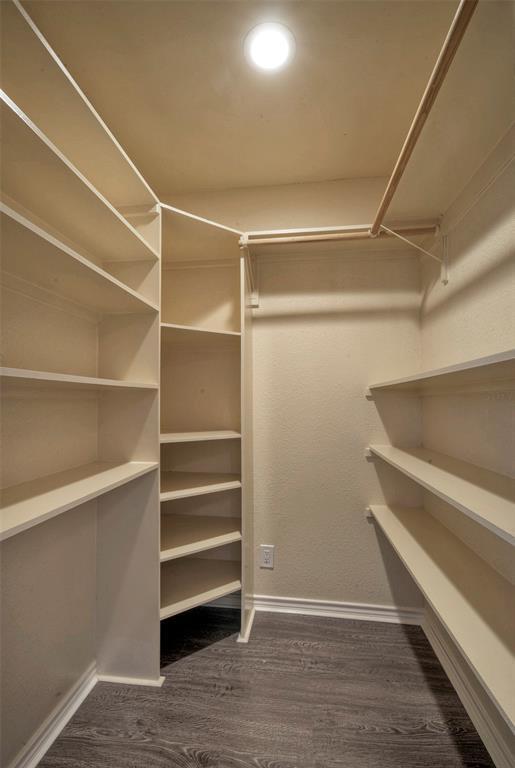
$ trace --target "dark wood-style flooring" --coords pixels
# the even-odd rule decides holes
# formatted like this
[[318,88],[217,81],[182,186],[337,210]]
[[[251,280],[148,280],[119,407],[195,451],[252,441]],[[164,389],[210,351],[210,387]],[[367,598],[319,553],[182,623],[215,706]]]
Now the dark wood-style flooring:
[[419,627],[267,613],[258,613],[249,645],[235,643],[239,615],[232,610],[201,608],[163,622],[162,635],[164,686],[160,689],[99,683],[42,761],[39,768],[465,768],[493,768],[492,761]]

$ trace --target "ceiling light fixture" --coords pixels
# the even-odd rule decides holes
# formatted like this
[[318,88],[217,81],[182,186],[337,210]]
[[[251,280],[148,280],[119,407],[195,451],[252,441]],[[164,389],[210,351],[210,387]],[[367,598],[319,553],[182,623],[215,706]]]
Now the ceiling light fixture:
[[286,65],[293,57],[295,50],[295,40],[293,35],[287,27],[278,23],[263,23],[252,29],[246,36],[244,46],[245,54],[248,60],[253,66],[266,71],[276,71]]

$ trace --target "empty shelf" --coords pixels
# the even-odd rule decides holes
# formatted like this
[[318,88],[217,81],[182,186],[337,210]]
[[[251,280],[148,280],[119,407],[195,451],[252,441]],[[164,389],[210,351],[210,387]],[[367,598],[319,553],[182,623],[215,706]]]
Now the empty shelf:
[[515,700],[511,672],[514,668],[513,643],[515,636],[515,614],[513,610],[513,587],[466,546],[446,528],[423,510],[371,506],[371,510],[377,522],[423,593],[426,599],[469,663],[479,679],[489,692],[498,709],[512,729],[515,718]]
[[62,233],[70,241],[102,261],[155,261],[159,256],[133,227],[123,217],[87,180],[5,94],[1,92],[2,152],[2,187],[4,194],[52,228],[55,233]]
[[159,386],[154,383],[128,381],[113,379],[108,379],[67,374],[2,367],[0,371],[0,376],[3,382],[14,384],[17,388],[21,386],[32,387],[36,385],[73,387],[77,389],[94,390],[99,390],[107,388],[114,389],[147,389],[156,390]]
[[2,247],[2,271],[24,281],[35,284],[68,300],[86,307],[90,310],[104,314],[119,313],[133,313],[155,311],[159,309],[136,292],[14,210],[0,202]]
[[162,514],[161,519],[161,562],[166,561],[236,542],[241,540],[241,522],[239,518],[232,518]]
[[164,619],[192,608],[214,600],[241,589],[241,563],[232,561],[195,558],[186,558],[165,563],[161,567],[161,605],[160,618]]
[[234,345],[239,347],[241,336],[241,332],[217,330],[165,323],[161,323],[161,337],[164,344],[187,346],[203,346],[215,344],[218,345]]
[[463,513],[511,544],[515,543],[515,481],[510,478],[451,457],[422,448],[403,450],[392,446],[382,445],[370,445],[370,451]]
[[163,444],[173,443],[194,442],[225,440],[237,439],[241,438],[241,433],[230,430],[214,430],[216,431],[180,432],[173,432],[161,433],[159,441]]
[[239,475],[223,473],[190,472],[178,471],[165,471],[161,473],[161,490],[160,497],[161,501],[165,501],[182,498],[224,491],[241,487],[241,481]]
[[72,508],[99,496],[151,471],[158,467],[158,462],[133,462],[119,463],[95,462],[17,485],[1,490],[2,502],[0,517],[0,540],[3,540],[54,517]]
[[422,393],[430,393],[449,390],[472,389],[493,390],[513,389],[515,385],[515,350],[508,351],[437,369],[430,370],[399,379],[373,384],[369,388],[372,392],[377,390],[410,391]]

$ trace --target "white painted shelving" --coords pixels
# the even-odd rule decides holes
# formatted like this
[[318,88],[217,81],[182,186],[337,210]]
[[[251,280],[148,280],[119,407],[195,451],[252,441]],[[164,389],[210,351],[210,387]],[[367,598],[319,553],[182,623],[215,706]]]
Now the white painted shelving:
[[211,431],[177,432],[162,433],[160,437],[161,444],[176,443],[199,442],[240,439],[241,433],[231,430],[215,430]]
[[515,720],[515,691],[511,672],[515,667],[514,649],[515,625],[515,613],[513,609],[513,587],[447,529],[424,510],[372,505],[370,509],[378,524],[423,593],[426,599],[469,663],[511,729]]
[[209,344],[225,345],[232,344],[240,344],[241,333],[233,331],[217,330],[205,328],[166,323],[161,323],[162,340],[165,344],[169,344],[191,346],[203,346]]
[[241,478],[235,474],[207,472],[166,471],[161,473],[161,501],[167,501],[236,489],[241,487]]
[[0,540],[6,539],[112,490],[157,468],[158,462],[129,461],[124,463],[104,462],[95,462],[9,487],[1,491],[2,504],[0,511]]
[[241,588],[241,562],[190,557],[163,563],[161,567],[161,620],[237,591]]
[[239,518],[230,518],[202,516],[192,516],[168,514],[163,514],[161,521],[161,562],[189,555],[239,541],[241,540],[241,522]]
[[484,527],[511,544],[515,544],[515,481],[510,478],[462,461],[424,448],[402,449],[386,445],[370,445],[371,452]]
[[135,313],[158,311],[159,307],[55,237],[7,205],[0,202],[2,239],[2,269],[4,273],[29,283],[33,283],[43,289],[95,312],[108,314]]
[[515,388],[515,349],[507,351],[453,365],[418,373],[413,375],[393,380],[372,384],[369,388],[371,392],[380,391],[402,391],[426,394],[449,391],[476,390],[495,391]]
[[42,385],[46,386],[51,385],[57,387],[72,387],[76,389],[90,390],[119,389],[158,390],[158,383],[142,382],[64,374],[60,373],[2,367],[0,371],[0,376],[3,384],[16,384],[17,387]]
[[40,221],[45,222],[49,231],[55,236],[66,231],[67,242],[103,261],[156,261],[160,256],[139,233],[94,187],[67,159],[62,153],[17,106],[4,92],[0,92],[0,114],[2,133],[2,193],[11,206],[29,211]]

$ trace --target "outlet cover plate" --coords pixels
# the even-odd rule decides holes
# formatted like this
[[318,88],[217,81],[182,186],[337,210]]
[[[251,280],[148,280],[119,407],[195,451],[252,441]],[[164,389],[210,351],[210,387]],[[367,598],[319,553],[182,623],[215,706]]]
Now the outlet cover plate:
[[274,567],[275,545],[269,545],[261,544],[260,547],[260,567],[262,568],[273,569]]

